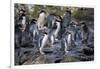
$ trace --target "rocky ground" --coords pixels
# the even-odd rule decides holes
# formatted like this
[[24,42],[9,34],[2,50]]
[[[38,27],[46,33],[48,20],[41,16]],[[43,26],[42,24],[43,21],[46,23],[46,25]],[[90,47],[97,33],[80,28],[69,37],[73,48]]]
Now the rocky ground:
[[[73,47],[75,48],[70,49],[69,51],[65,53],[64,51],[59,48],[61,47],[57,47],[57,45],[53,47],[47,47],[43,49],[45,50],[42,50],[46,53],[43,55],[41,55],[38,49],[39,48],[33,47],[22,47],[21,46],[20,51],[18,50],[20,49],[16,49],[15,58],[15,65],[24,65],[39,64],[54,63],[60,63],[75,62],[89,61],[93,61],[94,59],[94,49],[89,47],[83,46],[79,48]],[[20,52],[21,53],[17,53],[19,52]],[[18,56],[19,55],[21,56]]]

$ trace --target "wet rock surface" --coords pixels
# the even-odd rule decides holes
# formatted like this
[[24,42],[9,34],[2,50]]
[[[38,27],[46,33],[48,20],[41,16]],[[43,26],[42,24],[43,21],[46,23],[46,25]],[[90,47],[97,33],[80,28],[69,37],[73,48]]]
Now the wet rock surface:
[[93,56],[94,52],[93,48],[86,47],[74,48],[65,53],[59,46],[56,45],[53,47],[44,48],[43,51],[46,53],[42,55],[43,54],[40,54],[39,50],[37,48],[33,47],[30,48],[26,47],[27,48],[24,47],[23,49],[23,46],[20,50],[20,53],[18,48],[17,50],[16,48],[15,59],[16,65],[24,65],[37,64],[52,63],[61,63],[70,62],[74,62],[78,61],[76,62],[80,61],[78,62],[85,61],[93,61],[94,59],[94,54]]

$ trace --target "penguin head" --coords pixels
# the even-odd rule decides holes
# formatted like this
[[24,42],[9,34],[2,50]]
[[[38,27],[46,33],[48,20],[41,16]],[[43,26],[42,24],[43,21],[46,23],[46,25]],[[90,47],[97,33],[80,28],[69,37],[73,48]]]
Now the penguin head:
[[19,12],[19,13],[21,16],[25,16],[26,11],[24,9],[20,9]]
[[72,10],[68,9],[67,8],[66,13],[71,15],[71,11]]
[[82,27],[86,25],[85,21],[81,21],[80,24]]
[[43,13],[47,14],[46,13],[46,12],[43,8],[40,12],[40,14]]
[[31,22],[31,24],[35,24],[37,20],[36,19],[32,19]]

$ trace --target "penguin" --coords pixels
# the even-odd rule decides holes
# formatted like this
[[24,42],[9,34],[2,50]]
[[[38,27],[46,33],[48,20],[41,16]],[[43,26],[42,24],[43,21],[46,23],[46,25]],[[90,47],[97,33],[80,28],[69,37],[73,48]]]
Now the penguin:
[[60,26],[60,22],[56,22],[57,27],[55,33],[54,34],[57,39],[57,37],[61,27]]
[[47,45],[48,41],[48,35],[45,31],[44,36],[45,37],[43,37],[40,49],[40,52],[42,55],[46,53],[43,52],[43,48]]
[[46,12],[43,10],[42,9],[40,13],[37,21],[38,29],[42,29],[46,23],[45,19],[46,21]]

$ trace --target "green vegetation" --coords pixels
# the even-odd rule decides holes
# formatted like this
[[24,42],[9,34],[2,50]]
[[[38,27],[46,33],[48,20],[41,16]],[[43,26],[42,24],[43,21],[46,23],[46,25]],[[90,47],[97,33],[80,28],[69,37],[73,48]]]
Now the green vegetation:
[[89,20],[90,21],[94,21],[94,9],[92,8],[80,8],[76,11],[74,11],[73,16],[75,18],[79,20],[83,20],[88,21]]
[[[30,19],[34,18],[37,19],[39,15],[40,10],[43,9],[47,12],[47,14],[53,13],[57,15],[63,16],[66,10],[69,9],[73,12],[72,13],[73,18],[80,20],[86,20],[84,21],[90,20],[94,21],[94,9],[92,8],[82,8],[74,7],[70,7],[56,6],[51,6],[43,5],[39,5],[25,4],[15,4],[15,11],[14,9],[15,13],[15,20],[17,20],[18,20],[19,12],[20,9],[23,8],[25,9],[26,13],[29,18]],[[18,21],[14,21],[16,22]]]

